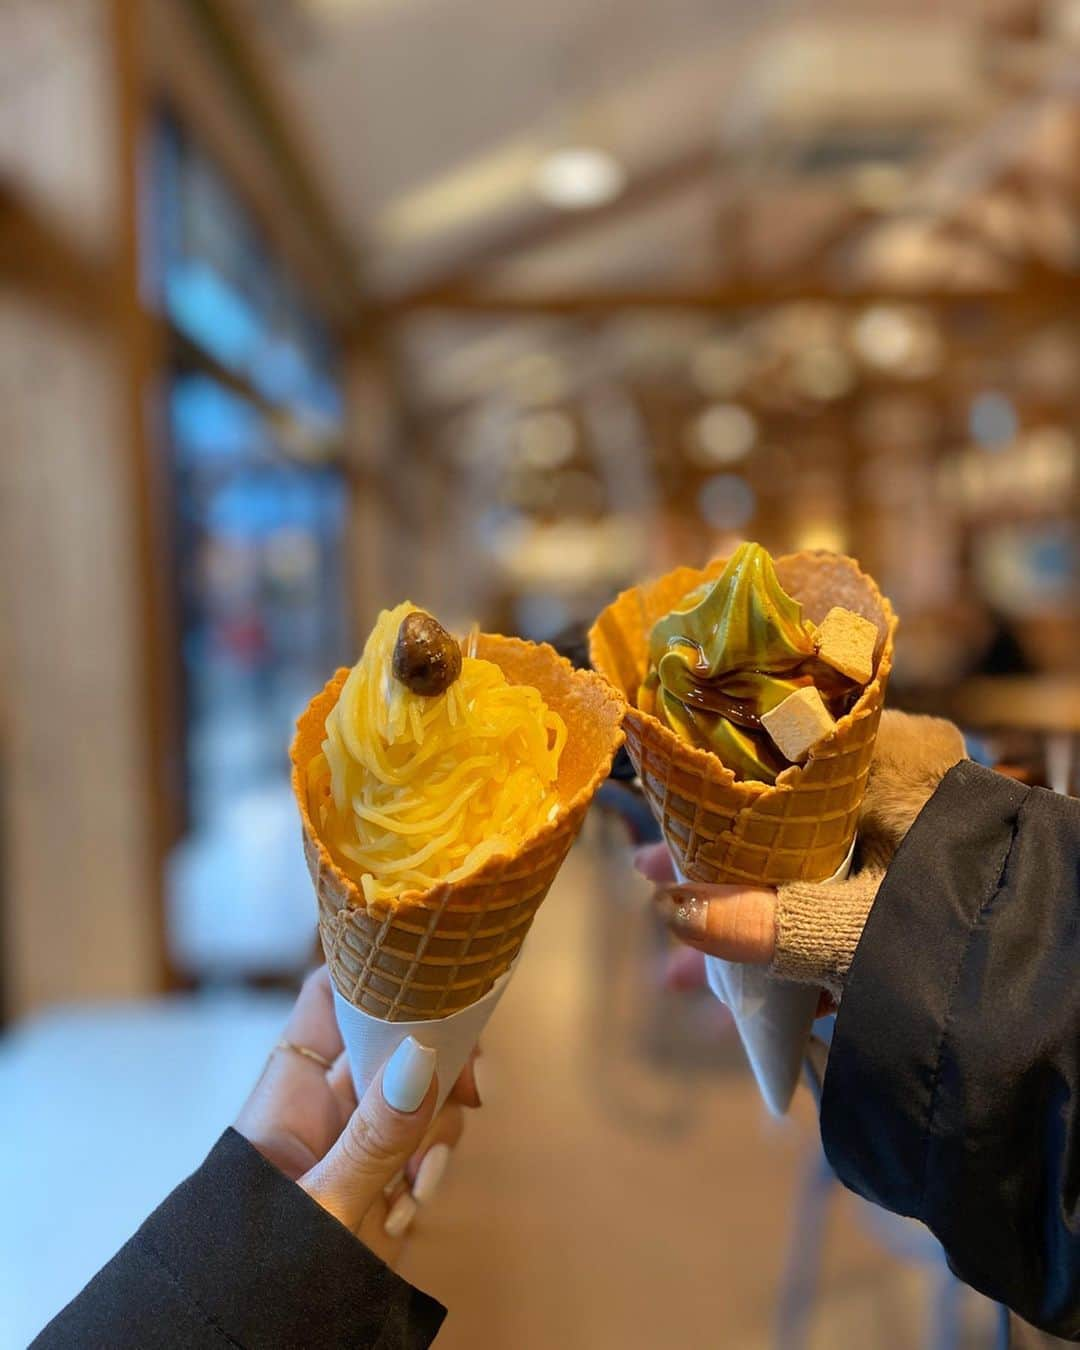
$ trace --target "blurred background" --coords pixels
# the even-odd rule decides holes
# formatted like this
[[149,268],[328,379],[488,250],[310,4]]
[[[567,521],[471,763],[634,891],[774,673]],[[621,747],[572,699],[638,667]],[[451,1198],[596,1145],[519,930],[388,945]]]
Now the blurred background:
[[[337,664],[353,661],[377,608],[409,596],[447,621],[563,641],[631,580],[757,539],[776,551],[825,546],[858,556],[902,615],[893,703],[960,719],[978,755],[1025,780],[1075,792],[1080,713],[1080,4],[1075,0],[548,0],[0,0],[0,1151],[7,1172],[0,1243],[0,1343],[23,1345],[202,1155],[237,1108],[315,951],[314,915],[288,783],[286,750],[294,717]],[[644,824],[624,789],[609,789],[545,907],[486,1047],[497,1092],[472,1129],[440,1205],[415,1238],[407,1273],[452,1305],[447,1347],[992,1345],[993,1310],[956,1288],[920,1235],[884,1223],[838,1191],[820,1164],[809,1097],[782,1128],[766,1120],[723,1012],[666,949],[628,855]]]

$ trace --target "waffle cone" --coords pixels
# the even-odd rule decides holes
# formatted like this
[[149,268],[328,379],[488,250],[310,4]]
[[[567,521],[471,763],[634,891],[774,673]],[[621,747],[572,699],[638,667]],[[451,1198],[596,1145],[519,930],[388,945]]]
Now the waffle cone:
[[550,647],[494,635],[479,635],[476,655],[498,664],[511,683],[533,685],[566,723],[569,737],[560,759],[557,786],[559,809],[555,819],[533,833],[512,857],[493,857],[468,878],[399,897],[393,902],[368,903],[357,883],[340,869],[317,834],[307,802],[307,765],[322,747],[326,717],[336,702],[349,670],[341,668],[301,716],[291,750],[293,787],[301,816],[305,854],[318,902],[320,936],[334,985],[344,998],[367,1013],[387,1021],[430,1020],[462,1010],[485,995],[516,958],[536,912],[578,832],[591,799],[606,776],[622,739],[623,702],[604,680],[591,672],[575,670]]
[[649,631],[694,587],[721,574],[728,559],[717,558],[702,569],[680,567],[653,582],[624,591],[598,617],[589,635],[591,664],[626,698],[625,741],[647,800],[679,869],[690,879],[708,883],[779,884],[796,880],[817,880],[831,876],[844,861],[852,842],[891,666],[896,622],[890,603],[852,559],[820,550],[777,558],[775,567],[784,590],[802,603],[805,616],[818,624],[832,606],[841,606],[870,620],[879,628],[873,676],[851,711],[838,721],[834,733],[814,750],[805,765],[786,768],[773,785],[738,780],[715,754],[688,744],[652,715],[636,707],[638,689],[647,671]]

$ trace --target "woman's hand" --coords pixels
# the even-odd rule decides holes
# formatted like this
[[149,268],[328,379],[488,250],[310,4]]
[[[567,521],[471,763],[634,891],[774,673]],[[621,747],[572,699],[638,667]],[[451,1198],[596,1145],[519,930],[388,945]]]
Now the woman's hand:
[[654,896],[661,916],[675,937],[701,952],[736,962],[769,966],[777,976],[820,986],[837,1002],[879,886],[900,842],[948,770],[965,757],[963,738],[952,722],[888,711],[882,717],[859,817],[856,868],[844,882],[794,883],[779,888],[675,883],[674,869],[664,843],[637,850],[635,864],[645,877],[658,885]]
[[394,1263],[418,1206],[430,1201],[463,1129],[463,1106],[480,1106],[472,1059],[463,1071],[446,1105],[432,1121],[436,1093],[435,1054],[407,1037],[357,1104],[335,1016],[328,972],[324,966],[306,979],[282,1037],[238,1117],[234,1127],[274,1164],[388,1263]]
[[707,954],[742,963],[768,965],[775,954],[777,890],[771,888],[677,883],[674,866],[666,844],[656,843],[640,847],[634,854],[634,865],[643,876],[656,885],[654,897],[659,913],[675,937]]

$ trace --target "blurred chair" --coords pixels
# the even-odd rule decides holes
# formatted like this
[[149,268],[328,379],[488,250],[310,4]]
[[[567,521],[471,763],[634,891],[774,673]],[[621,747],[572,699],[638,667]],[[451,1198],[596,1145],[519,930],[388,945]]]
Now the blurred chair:
[[1077,753],[1080,746],[1080,681],[1074,676],[1023,675],[1019,676],[981,677],[966,681],[957,691],[954,711],[964,725],[987,731],[1025,732],[1038,738],[1042,751],[1048,784],[1054,791],[1068,795],[1075,784]]

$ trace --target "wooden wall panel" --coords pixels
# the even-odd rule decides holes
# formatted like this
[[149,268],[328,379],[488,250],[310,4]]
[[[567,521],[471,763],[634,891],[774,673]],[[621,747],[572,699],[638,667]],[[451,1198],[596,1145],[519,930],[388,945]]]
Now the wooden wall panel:
[[102,0],[8,0],[0,6],[0,178],[55,222],[79,247],[104,254],[110,248],[115,220],[117,173],[112,135],[108,16]]
[[0,306],[0,679],[0,754],[4,784],[4,965],[9,1013],[58,1000],[146,993],[158,985],[155,891],[144,749],[136,710],[141,702],[133,653],[138,642],[133,502],[125,462],[116,452],[124,411],[115,356],[109,337],[96,328],[7,297]]

